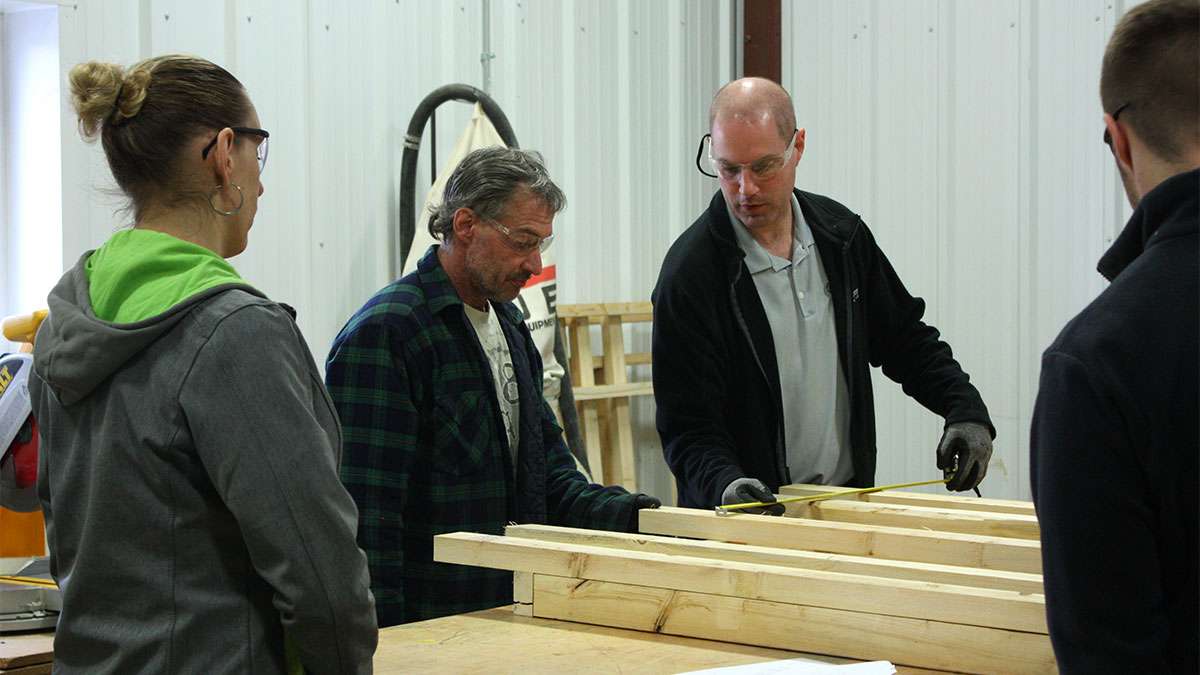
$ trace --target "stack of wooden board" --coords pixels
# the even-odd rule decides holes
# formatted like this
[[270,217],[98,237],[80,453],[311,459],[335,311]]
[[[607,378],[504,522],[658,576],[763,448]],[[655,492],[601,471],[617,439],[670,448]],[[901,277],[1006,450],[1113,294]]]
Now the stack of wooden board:
[[52,672],[53,658],[53,641],[54,637],[52,633],[21,634],[0,634],[0,675],[47,675]]
[[[1055,665],[1046,627],[1036,521],[1023,503],[950,496],[915,495],[917,503],[889,502],[895,495],[881,494],[864,500],[842,499],[791,508],[787,518],[750,515],[719,516],[710,511],[668,508],[640,512],[641,535],[530,525],[511,526],[504,537],[459,532],[435,538],[435,556],[439,561],[513,570],[516,612],[533,616],[869,660],[886,660],[915,667],[968,672],[1053,672]],[[782,492],[803,493],[809,486],[790,486]],[[981,504],[1008,511],[980,511]]]

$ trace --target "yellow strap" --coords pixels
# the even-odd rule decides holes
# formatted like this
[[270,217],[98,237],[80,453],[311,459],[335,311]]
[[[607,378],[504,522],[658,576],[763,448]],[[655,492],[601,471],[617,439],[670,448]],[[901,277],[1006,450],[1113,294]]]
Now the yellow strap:
[[40,578],[16,576],[0,575],[0,583],[7,583],[19,585],[32,585],[56,588],[57,584],[53,580]]
[[753,508],[760,508],[776,504],[799,502],[812,502],[847,496],[871,493],[880,491],[944,483],[948,482],[953,476],[947,478],[866,488],[839,491],[806,496],[802,496],[783,498],[773,502],[754,502],[724,505],[716,507],[717,513],[724,515],[732,511]]

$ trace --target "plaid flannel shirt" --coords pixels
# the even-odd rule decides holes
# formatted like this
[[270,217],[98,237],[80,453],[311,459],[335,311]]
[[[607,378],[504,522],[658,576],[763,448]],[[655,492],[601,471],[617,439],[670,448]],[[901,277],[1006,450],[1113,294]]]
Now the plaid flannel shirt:
[[502,534],[507,522],[550,524],[625,531],[632,520],[634,496],[622,489],[589,484],[578,471],[541,391],[542,363],[519,310],[511,304],[496,307],[517,376],[520,401],[520,434],[515,475],[488,363],[459,298],[438,260],[436,244],[421,258],[416,271],[381,289],[351,318],[335,340],[326,365],[326,382],[344,428],[341,478],[357,504],[360,516],[358,542],[367,554],[380,627],[503,605],[512,601],[511,572],[432,562],[433,535],[461,531]]

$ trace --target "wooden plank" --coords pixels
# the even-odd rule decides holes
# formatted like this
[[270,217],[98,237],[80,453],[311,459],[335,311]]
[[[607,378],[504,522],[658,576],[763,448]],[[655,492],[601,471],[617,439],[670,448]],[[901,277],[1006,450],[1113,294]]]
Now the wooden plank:
[[1043,594],[1042,575],[883,559],[700,540],[693,540],[642,534],[633,534],[541,525],[514,525],[505,529],[506,536],[573,544],[724,560],[853,574],[1006,590],[1029,594]]
[[[627,366],[652,365],[652,354],[649,352],[626,352],[625,357],[625,362]],[[604,370],[603,366],[596,366],[595,371],[595,376],[597,381],[604,381],[603,374]]]
[[51,675],[53,666],[52,662],[34,665],[21,667],[14,669],[0,669],[0,675]]
[[[604,482],[605,470],[602,445],[600,435],[599,413],[595,401],[582,401],[576,396],[577,410],[585,445],[591,479],[599,484]],[[576,393],[582,388],[594,386],[594,366],[591,345],[591,339],[587,321],[585,317],[580,324],[570,327],[569,332],[572,350],[570,360],[573,382]]]
[[1047,635],[769,601],[751,600],[708,594],[538,574],[534,580],[534,616],[641,630],[653,633],[686,636],[805,651],[963,672],[1055,672],[1055,659]]
[[556,313],[559,318],[568,319],[583,317],[598,319],[608,316],[620,316],[624,322],[647,321],[652,321],[653,305],[649,302],[631,302],[627,303],[602,303],[562,304],[556,306]]
[[605,384],[574,387],[573,392],[576,401],[588,401],[621,397],[653,395],[653,386],[651,382],[627,382],[622,384]]
[[14,669],[22,667],[50,663],[53,659],[53,633],[28,633],[24,634],[0,634],[0,669]]
[[649,352],[627,352],[625,356],[626,365],[630,366],[643,365],[650,365],[652,362],[652,354]]
[[[631,492],[637,492],[636,471],[630,415],[630,403],[628,397],[617,397],[612,400],[609,421],[609,460],[617,479],[616,483],[621,485]],[[624,332],[620,318],[609,317],[604,320],[601,328],[605,371],[608,378],[605,384],[612,385],[621,385],[628,384],[624,350]]]
[[[845,498],[874,503],[886,503],[928,507],[1016,514],[1036,517],[1034,505],[1027,501],[986,498],[978,498],[961,494],[931,494],[897,490],[889,490]],[[852,489],[833,486],[802,484],[781,486],[778,494],[790,496],[805,496]]]
[[533,576],[531,573],[519,571],[513,571],[513,595],[514,601],[513,610],[517,615],[526,616],[532,616],[533,594]]
[[960,533],[1036,540],[1040,540],[1040,530],[1036,517],[1022,515],[959,510],[883,503],[870,503],[853,500],[830,500],[810,503],[801,502],[788,504],[787,516],[830,521],[856,523]]
[[597,303],[589,303],[585,304],[562,304],[556,305],[556,313],[560,320],[567,319],[601,317],[606,314],[603,304]]
[[951,533],[942,533],[902,528],[744,514],[718,517],[713,511],[663,507],[639,512],[639,528],[644,533],[718,540],[776,547],[989,569],[1041,574],[1041,554],[1039,541]]
[[1046,633],[1044,597],[1008,591],[939,584],[738,562],[618,550],[464,532],[434,536],[434,557],[435,561],[663,588],[866,612],[1039,633]]

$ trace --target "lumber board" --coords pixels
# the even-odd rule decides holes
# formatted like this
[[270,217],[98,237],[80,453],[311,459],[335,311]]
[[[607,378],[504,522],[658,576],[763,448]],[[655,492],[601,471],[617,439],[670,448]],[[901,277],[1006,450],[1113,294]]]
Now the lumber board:
[[505,529],[506,536],[555,542],[675,555],[847,573],[852,574],[1005,590],[1029,594],[1043,594],[1042,575],[885,559],[701,540],[694,540],[644,534],[633,534],[542,525],[514,525]]
[[642,322],[651,321],[653,317],[653,305],[649,302],[629,302],[625,303],[600,303],[564,304],[556,306],[556,313],[559,318],[569,320],[581,317],[593,318],[597,319],[609,316],[620,316],[624,322]]
[[0,634],[0,669],[13,669],[51,663],[53,659],[53,645],[54,637],[53,633],[24,633],[22,634]]
[[533,592],[533,575],[528,572],[515,571],[513,574],[513,589],[514,611],[517,615],[524,616],[532,616]]
[[534,577],[534,616],[676,635],[843,656],[868,660],[885,660],[919,667],[979,673],[1008,672],[1055,672],[1055,660],[1047,635],[794,604],[539,574]]
[[[961,494],[934,494],[897,490],[886,490],[880,492],[849,496],[845,498],[837,498],[846,501],[855,500],[876,503],[884,503],[996,513],[1007,513],[1019,515],[1036,516],[1034,505],[1027,501],[987,498],[978,498]],[[807,484],[793,484],[779,487],[779,494],[789,496],[806,496],[851,490],[852,488]]]
[[[629,397],[615,397],[611,403],[611,413],[609,423],[609,449],[615,473],[620,479],[616,482],[632,492],[637,492],[635,462],[630,414],[630,404]],[[612,385],[627,385],[628,381],[625,362],[623,327],[619,319],[607,317],[602,324],[602,340],[604,364],[607,377],[606,383]]]
[[766,546],[989,569],[1041,574],[1041,546],[1037,541],[858,524],[746,514],[718,516],[712,511],[670,507],[639,512],[639,530],[644,533],[726,541]]
[[829,500],[809,503],[797,502],[788,504],[787,516],[841,522],[857,523],[1001,537],[1040,540],[1040,529],[1036,517],[1023,515],[983,512],[883,503],[871,503],[852,500]]
[[52,675],[53,663],[44,663],[41,664],[26,666],[13,669],[0,669],[0,675]]
[[647,365],[652,364],[652,354],[649,352],[630,352],[626,354],[626,365],[630,366]]
[[[652,354],[649,352],[625,352],[625,366],[652,365]],[[603,364],[594,366],[597,380],[602,381],[602,377],[604,370]]]
[[[576,400],[590,473],[593,481],[599,483],[605,483],[605,467],[600,433],[599,414],[597,402],[581,401],[576,395]],[[571,327],[568,331],[572,348],[572,355],[570,362],[575,392],[594,386],[594,371],[590,337],[586,316],[581,324]]]
[[572,391],[576,401],[588,401],[621,397],[653,395],[653,386],[651,382],[626,382],[618,384],[604,384],[575,387]]
[[738,562],[608,549],[599,547],[538,541],[475,533],[459,532],[434,537],[434,559],[443,562],[664,588],[867,612],[1040,633],[1046,633],[1044,597],[1008,591],[948,585]]

